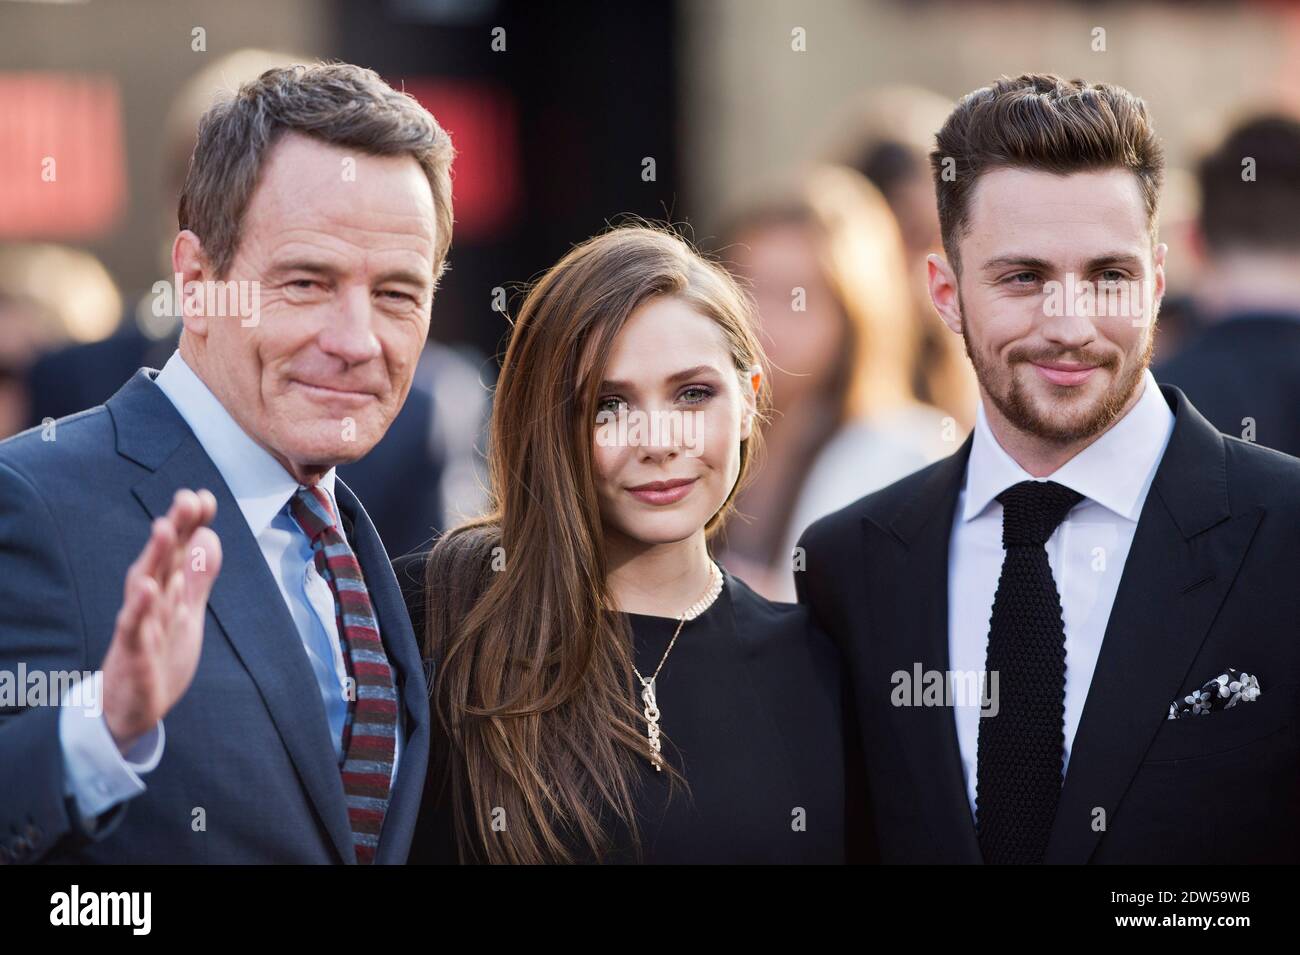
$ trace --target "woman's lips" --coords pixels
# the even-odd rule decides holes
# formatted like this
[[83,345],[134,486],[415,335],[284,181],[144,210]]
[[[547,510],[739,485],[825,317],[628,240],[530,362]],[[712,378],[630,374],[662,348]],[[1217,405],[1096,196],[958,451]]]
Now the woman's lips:
[[632,495],[642,502],[656,506],[664,506],[673,504],[685,498],[693,488],[696,479],[680,479],[663,482],[653,482],[627,489]]
[[1073,386],[1081,384],[1089,379],[1099,366],[1074,366],[1051,363],[1040,364],[1032,363],[1039,374],[1048,381],[1054,384],[1065,386]]

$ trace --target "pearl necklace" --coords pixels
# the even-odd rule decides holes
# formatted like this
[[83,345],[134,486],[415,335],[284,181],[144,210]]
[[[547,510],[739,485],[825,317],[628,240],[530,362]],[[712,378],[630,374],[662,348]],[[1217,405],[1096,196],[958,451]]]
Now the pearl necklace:
[[644,677],[634,665],[634,672],[642,686],[641,698],[644,704],[643,715],[647,722],[647,737],[649,749],[649,757],[657,772],[663,769],[659,724],[660,712],[657,705],[655,690],[655,682],[686,621],[696,619],[712,605],[720,594],[723,586],[723,575],[714,562],[709,560],[710,582],[704,595],[681,614],[676,630],[664,654],[654,672],[649,678]]

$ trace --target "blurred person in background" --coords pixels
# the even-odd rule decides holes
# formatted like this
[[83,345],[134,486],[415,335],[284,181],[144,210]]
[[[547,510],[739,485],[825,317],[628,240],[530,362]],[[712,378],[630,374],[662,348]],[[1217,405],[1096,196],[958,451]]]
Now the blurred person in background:
[[[339,472],[363,501],[390,555],[409,553],[428,543],[443,526],[442,475],[448,454],[462,460],[474,450],[462,437],[463,428],[442,426],[436,421],[430,364],[422,360],[415,386],[388,432],[366,457],[340,467]],[[141,367],[161,368],[178,345],[180,317],[155,308],[157,296],[151,291],[139,296],[114,333],[52,352],[34,363],[29,376],[30,405],[28,423],[33,426],[48,418],[59,418],[103,403]],[[200,117],[214,102],[271,69],[304,60],[281,50],[242,49],[221,57],[194,75],[176,94],[163,125],[163,210],[174,210],[190,165]],[[170,218],[159,222],[158,268],[170,283],[171,243],[176,223]],[[455,365],[455,358],[443,358],[437,365]],[[487,412],[479,408],[475,413],[483,420]],[[473,487],[462,480],[457,487]]]
[[121,297],[113,280],[100,261],[88,253],[58,245],[33,243],[0,243],[0,440],[26,428],[32,416],[32,404],[26,385],[27,374],[42,352],[68,342],[102,337],[115,325],[121,310]]
[[724,257],[754,292],[761,335],[772,361],[774,414],[767,435],[767,456],[753,483],[738,498],[739,512],[751,519],[728,528],[724,561],[770,599],[793,599],[792,547],[810,522],[951,452],[960,437],[943,413],[917,399],[913,375],[920,343],[898,224],[879,191],[851,169],[825,166],[811,170],[785,195],[746,207],[730,223]]
[[925,262],[927,255],[941,250],[940,230],[928,158],[936,134],[954,105],[948,98],[914,86],[887,86],[866,92],[835,120],[836,135],[826,153],[831,162],[857,169],[881,192],[897,219],[903,240],[916,320],[921,333],[916,359],[915,386],[917,397],[951,414],[966,432],[973,426],[978,394],[977,384],[961,348],[944,330],[929,300]]
[[1157,379],[1181,387],[1206,418],[1222,432],[1300,457],[1300,118],[1270,113],[1242,122],[1200,163],[1198,173],[1202,197],[1197,247],[1205,262],[1197,296],[1207,327],[1170,360],[1156,368]]
[[[134,290],[125,312],[120,312],[116,322],[100,335],[50,352],[35,363],[28,378],[32,401],[30,425],[35,425],[47,417],[56,419],[103,403],[141,367],[161,368],[176,347],[181,324],[179,315],[155,307],[157,296],[151,291]],[[304,60],[287,54],[246,48],[221,57],[197,73],[175,94],[163,123],[161,142],[148,144],[155,148],[160,145],[164,159],[161,170],[157,243],[153,256],[160,278],[171,281],[171,248],[176,229],[175,216],[176,202],[185,181],[195,144],[199,118],[223,90],[227,94],[268,69]]]
[[[414,375],[413,390],[429,393],[436,413],[432,414],[431,452],[441,467],[435,485],[437,514],[441,516],[440,530],[485,513],[488,499],[487,459],[486,454],[492,391],[495,383],[496,362],[466,344],[445,344],[429,338]],[[393,500],[394,535],[402,533],[401,514]],[[413,553],[418,547],[389,547],[393,556]]]
[[1166,267],[1166,294],[1162,301],[1156,332],[1153,367],[1157,368],[1177,354],[1186,343],[1198,335],[1203,326],[1197,292],[1203,277],[1203,265],[1196,252],[1199,241],[1199,185],[1195,174],[1189,168],[1169,167],[1166,171],[1160,198],[1160,233],[1170,250]]

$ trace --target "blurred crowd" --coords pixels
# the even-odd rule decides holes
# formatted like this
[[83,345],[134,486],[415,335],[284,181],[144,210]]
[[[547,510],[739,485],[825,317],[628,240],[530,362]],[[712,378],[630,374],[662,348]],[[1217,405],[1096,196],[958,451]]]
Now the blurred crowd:
[[[946,331],[927,299],[925,256],[941,250],[929,159],[934,134],[954,104],[927,90],[892,88],[871,91],[843,115],[840,139],[812,152],[805,165],[735,206],[713,252],[752,292],[772,367],[773,410],[762,467],[737,502],[740,515],[721,542],[720,560],[766,596],[791,600],[790,554],[799,532],[813,520],[956,450],[973,424],[978,393],[960,338]],[[1169,289],[1157,324],[1156,379],[1180,387],[1221,432],[1300,456],[1300,121],[1279,108],[1241,118],[1191,169],[1171,171],[1163,205],[1162,238],[1176,236],[1185,260],[1171,263]],[[103,265],[83,251],[55,244],[0,243],[0,437],[102,403],[141,366],[162,367],[180,331],[175,316],[156,314],[152,293],[126,301]],[[339,470],[372,515],[391,556],[412,552],[449,525],[477,513],[483,504],[483,445],[492,384],[488,357],[430,340],[409,401],[387,436],[367,458]],[[282,53],[243,51],[215,62],[178,93],[159,145],[171,163],[163,188],[175,196],[184,178],[198,119],[215,94],[295,57]],[[169,250],[175,223],[159,223],[159,249]],[[170,279],[166,255],[159,255],[159,279]]]
[[[773,369],[774,417],[766,432],[768,456],[757,477],[737,502],[743,518],[729,529],[723,561],[768,597],[792,600],[791,551],[802,529],[817,519],[957,449],[972,425],[979,394],[960,339],[941,325],[929,301],[925,279],[927,254],[942,251],[929,159],[934,134],[954,105],[920,88],[873,90],[846,115],[844,141],[811,158],[809,168],[734,212],[722,254],[752,288]],[[1238,120],[1192,170],[1172,170],[1162,200],[1161,239],[1175,244],[1186,260],[1169,263],[1169,287],[1159,315],[1153,369],[1157,381],[1179,387],[1221,432],[1300,456],[1300,118],[1265,109]]]

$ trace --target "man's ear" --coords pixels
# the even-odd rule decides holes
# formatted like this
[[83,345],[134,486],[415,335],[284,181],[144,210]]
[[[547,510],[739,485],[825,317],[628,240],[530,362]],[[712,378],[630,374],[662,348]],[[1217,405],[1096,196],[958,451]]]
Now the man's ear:
[[744,374],[744,379],[750,387],[742,388],[742,399],[744,403],[742,411],[741,432],[740,436],[741,440],[746,440],[752,435],[757,411],[757,399],[763,380],[763,373],[760,365],[755,364]]
[[1158,319],[1159,312],[1166,289],[1165,262],[1168,249],[1166,244],[1160,243],[1153,246],[1152,253],[1152,271],[1149,282],[1143,282],[1143,296],[1150,294],[1150,301],[1146,302],[1141,317],[1135,317],[1132,322],[1134,327],[1149,325],[1154,326]]
[[932,253],[927,256],[927,279],[931,300],[945,325],[956,334],[962,334],[962,318],[959,305],[958,280],[954,270],[943,256]]
[[[209,279],[207,263],[199,237],[190,230],[182,230],[177,235],[173,243],[171,256],[173,273],[181,287],[173,291],[179,296],[182,319],[185,333],[201,338],[207,336],[207,317],[202,306],[205,298],[203,290],[205,282]],[[191,295],[192,288],[196,294]]]
[[1156,304],[1163,298],[1166,288],[1165,266],[1168,249],[1167,244],[1161,243],[1156,245],[1153,251],[1153,264],[1154,268],[1153,277],[1154,282],[1153,293]]

